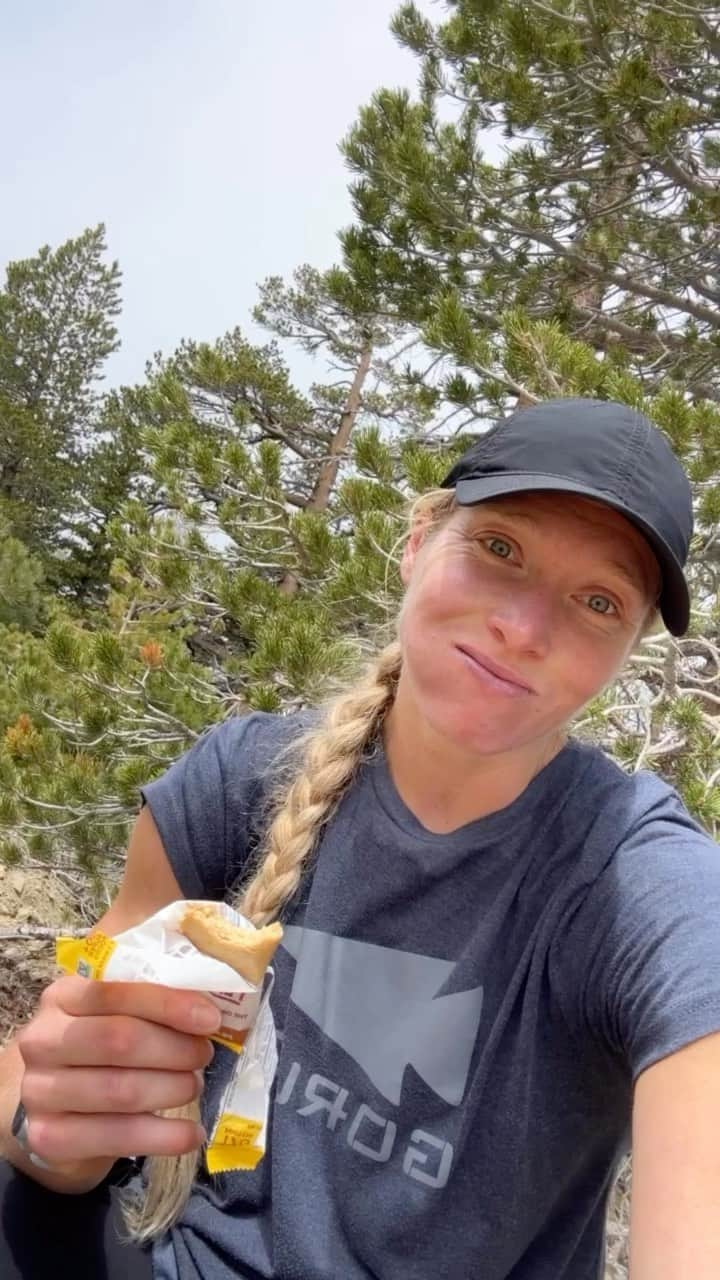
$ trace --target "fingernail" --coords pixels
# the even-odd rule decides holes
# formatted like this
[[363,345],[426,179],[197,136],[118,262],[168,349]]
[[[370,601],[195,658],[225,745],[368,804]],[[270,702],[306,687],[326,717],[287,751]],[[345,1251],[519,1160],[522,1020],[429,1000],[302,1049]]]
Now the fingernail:
[[219,1029],[222,1020],[220,1010],[207,1004],[194,1006],[192,1013],[192,1019],[194,1026],[198,1031],[209,1032],[214,1031]]
[[197,1125],[198,1137],[198,1141],[199,1145],[204,1145],[207,1141],[207,1134],[205,1128],[201,1125]]
[[199,1095],[203,1093],[205,1085],[204,1075],[202,1070],[196,1070],[194,1073],[198,1081],[198,1093]]

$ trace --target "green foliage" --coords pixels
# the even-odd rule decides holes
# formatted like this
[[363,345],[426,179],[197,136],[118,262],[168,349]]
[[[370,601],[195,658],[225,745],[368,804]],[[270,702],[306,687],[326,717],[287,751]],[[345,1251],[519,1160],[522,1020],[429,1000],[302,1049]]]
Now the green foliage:
[[137,806],[140,788],[151,780],[155,774],[162,771],[152,767],[144,755],[139,755],[117,765],[113,768],[111,776],[113,788],[121,802],[130,810]]
[[81,671],[83,664],[84,653],[79,633],[67,622],[57,621],[49,628],[47,636],[47,651],[50,658],[62,669],[66,671]]
[[41,565],[20,540],[11,536],[3,536],[0,529],[0,626],[15,625],[24,630],[36,630],[41,621],[43,608],[41,589],[44,577]]
[[[606,0],[592,6],[548,5],[539,0],[456,0],[447,17],[434,23],[409,3],[401,6],[392,24],[396,35],[418,58],[421,90],[416,103],[406,91],[378,90],[344,140],[343,151],[356,177],[352,189],[358,223],[342,235],[348,270],[392,281],[392,296],[405,316],[426,324],[428,337],[472,368],[476,337],[520,301],[531,320],[561,319],[568,336],[583,336],[596,350],[621,341],[635,371],[648,389],[670,374],[702,396],[708,380],[717,385],[710,349],[718,330],[716,300],[705,280],[716,255],[715,237],[693,232],[717,226],[718,154],[713,142],[719,97],[717,48],[677,0],[661,7],[643,0],[630,11]],[[482,153],[488,125],[511,140],[505,155],[489,164]],[[672,340],[664,342],[665,316],[672,313]],[[687,281],[698,282],[695,298]]]
[[411,442],[404,447],[402,454],[403,466],[409,482],[413,490],[420,493],[440,486],[442,481],[452,465],[454,458],[444,453],[437,453]]
[[35,257],[8,264],[5,287],[0,292],[0,421],[3,427],[0,444],[0,505],[12,533],[26,543],[30,551],[41,557],[48,580],[61,584],[67,577],[68,533],[83,497],[89,499],[88,441],[93,435],[98,398],[94,386],[106,357],[119,346],[113,320],[119,310],[119,270],[117,264],[104,264],[104,228],[101,224],[53,251],[45,245]]
[[[686,6],[600,0],[591,7],[558,0],[455,0],[443,17],[403,4],[392,22],[395,35],[418,58],[418,94],[381,88],[360,112],[342,147],[352,173],[353,224],[341,233],[343,263],[323,272],[309,266],[262,283],[254,316],[271,337],[256,346],[236,327],[213,343],[185,340],[171,357],[155,356],[141,385],[95,399],[91,384],[114,340],[118,268],[102,266],[102,228],[12,269],[0,301],[0,411],[7,455],[0,456],[0,642],[0,858],[73,858],[98,888],[116,875],[142,787],[215,721],[254,709],[277,712],[317,702],[391,632],[403,589],[398,568],[408,503],[439,485],[455,459],[493,421],[521,403],[558,395],[584,395],[633,403],[654,418],[685,463],[696,493],[696,530],[689,569],[695,609],[688,639],[676,644],[660,631],[641,645],[629,674],[582,710],[582,732],[603,743],[625,768],[656,767],[676,785],[693,812],[715,832],[720,821],[716,651],[720,635],[718,525],[720,521],[720,323],[716,292],[720,92],[717,51]],[[287,352],[293,344],[332,367],[305,391],[293,384]],[[62,319],[58,306],[62,283],[83,303]],[[488,126],[507,143],[503,153],[484,151]],[[68,360],[51,359],[53,335]]]

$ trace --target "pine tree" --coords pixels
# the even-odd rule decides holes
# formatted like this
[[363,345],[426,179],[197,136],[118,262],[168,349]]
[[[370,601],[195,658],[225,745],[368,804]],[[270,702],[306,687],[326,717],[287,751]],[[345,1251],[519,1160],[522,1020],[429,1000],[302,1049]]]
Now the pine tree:
[[[344,235],[349,258],[382,277],[396,280],[401,313],[425,320],[438,293],[458,290],[477,335],[494,333],[498,314],[520,305],[530,318],[560,322],[565,332],[621,359],[650,390],[666,375],[677,378],[694,398],[719,399],[716,353],[720,339],[717,280],[720,148],[717,141],[719,68],[711,5],[643,0],[631,7],[607,0],[453,0],[447,21],[434,25],[411,4],[402,5],[392,24],[397,38],[418,56],[420,88],[416,101],[406,91],[379,91],[346,139],[343,150],[358,177],[352,192],[359,223]],[[501,144],[503,154],[493,162],[483,148]]]
[[120,867],[141,781],[159,772],[211,722],[235,710],[288,709],[313,703],[377,644],[398,597],[399,582],[392,556],[402,529],[400,510],[406,494],[440,480],[450,457],[428,442],[437,398],[396,369],[397,326],[373,317],[366,296],[341,272],[319,273],[303,267],[288,286],[273,278],[262,287],[256,317],[282,341],[293,341],[333,361],[331,381],[315,383],[304,395],[293,385],[276,339],[255,347],[236,329],[212,345],[185,341],[172,357],[152,362],[144,385],[107,399],[105,414],[125,423],[131,445],[134,492],[103,528],[113,555],[110,595],[79,616],[57,600],[52,606],[46,644],[14,644],[0,680],[0,729],[6,736],[0,755],[6,859],[47,857],[55,866],[82,866],[98,896]]
[[41,564],[30,555],[24,543],[10,535],[7,529],[0,526],[0,627],[13,626],[23,630],[34,631],[40,626],[43,615],[43,599],[42,595],[43,577]]
[[72,528],[86,482],[85,463],[92,446],[98,394],[95,386],[106,358],[118,345],[113,320],[119,309],[119,272],[117,264],[106,265],[102,260],[105,249],[103,224],[56,248],[42,247],[35,258],[9,263],[5,287],[0,293],[0,512],[31,551],[42,557],[51,580],[63,581],[63,561],[73,550]]
[[76,480],[73,493],[75,510],[67,531],[59,585],[64,597],[74,599],[81,612],[103,607],[107,597],[113,552],[110,530],[112,522],[125,502],[146,492],[149,478],[143,472],[141,432],[153,419],[148,385],[141,385],[116,388],[105,394],[98,403],[94,417],[90,448],[83,459],[81,474]]

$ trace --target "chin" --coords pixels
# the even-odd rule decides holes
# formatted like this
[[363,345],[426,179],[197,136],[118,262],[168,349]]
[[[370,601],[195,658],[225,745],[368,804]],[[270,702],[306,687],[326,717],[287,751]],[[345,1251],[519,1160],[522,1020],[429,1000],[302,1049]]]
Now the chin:
[[496,714],[489,713],[481,706],[471,707],[467,700],[448,703],[447,695],[431,699],[423,711],[423,717],[432,727],[436,733],[449,741],[459,750],[481,755],[500,752],[521,746],[524,740],[532,739],[534,735],[529,728],[525,739],[515,716],[515,723],[508,723],[507,713],[502,719]]
[[557,717],[538,716],[540,698],[500,701],[493,698],[486,700],[479,696],[469,696],[463,683],[459,681],[451,693],[447,683],[441,685],[435,678],[424,690],[416,689],[418,695],[416,703],[421,719],[428,723],[437,734],[445,738],[460,750],[481,755],[522,750],[552,735],[565,725],[572,712],[563,715],[558,711]]

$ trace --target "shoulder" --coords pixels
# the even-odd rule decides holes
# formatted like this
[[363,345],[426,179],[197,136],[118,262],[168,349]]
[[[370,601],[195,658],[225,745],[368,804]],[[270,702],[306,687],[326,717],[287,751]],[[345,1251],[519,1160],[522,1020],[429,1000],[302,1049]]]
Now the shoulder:
[[717,925],[720,908],[720,859],[717,844],[688,810],[675,787],[647,769],[628,773],[598,748],[585,748],[590,766],[585,772],[576,812],[581,818],[587,806],[593,766],[598,772],[605,802],[595,807],[563,907],[562,921],[553,942],[552,973],[553,988],[571,1026],[598,1031],[605,1043],[628,1053],[634,1076],[649,1053],[670,1042],[668,1009],[683,1002],[717,1001],[720,954]]
[[563,778],[565,798],[554,825],[555,840],[573,851],[572,893],[575,905],[588,893],[591,901],[641,893],[645,876],[681,881],[690,869],[706,863],[711,876],[720,874],[717,844],[688,810],[674,785],[649,770],[626,771],[599,746],[573,739],[573,764]]
[[276,783],[281,783],[296,770],[298,757],[293,748],[304,733],[318,722],[319,714],[315,709],[309,708],[287,714],[257,711],[249,713],[232,715],[209,729],[186,755],[186,774],[190,773],[197,781],[197,787],[204,795],[224,804],[229,829],[235,829],[238,824],[250,822],[253,827],[265,821],[265,802],[272,796]]
[[595,814],[608,810],[612,812],[618,837],[622,837],[651,822],[670,822],[708,836],[690,814],[676,789],[658,774],[646,769],[627,771],[602,748],[595,744],[578,739],[573,739],[577,774],[575,780],[581,805],[590,805]]
[[632,884],[635,895],[643,892],[643,882],[652,877],[655,882],[663,882],[681,897],[687,893],[696,898],[704,880],[709,877],[715,894],[720,883],[720,851],[715,840],[690,812],[676,789],[657,775],[641,770],[635,776],[636,815],[632,826],[625,834],[616,858],[616,872],[619,883]]
[[668,892],[696,895],[703,880],[708,877],[715,890],[720,881],[720,861],[718,845],[708,832],[690,812],[676,788],[658,774],[646,769],[627,772],[596,745],[582,744],[581,750],[587,762],[581,781],[579,802],[594,809],[593,829],[604,849],[598,861],[596,888],[606,899],[637,901],[653,884],[658,892],[663,882]]
[[242,775],[247,780],[254,779],[261,780],[264,774],[303,733],[318,721],[318,711],[309,708],[287,714],[257,711],[233,714],[205,731],[193,748],[199,754],[212,755],[217,758],[227,781]]
[[142,799],[150,803],[154,813],[163,802],[176,811],[180,807],[208,816],[219,805],[238,805],[245,812],[285,751],[317,718],[317,712],[304,710],[286,715],[259,711],[234,714],[208,727],[164,772],[141,788]]
[[232,715],[208,728],[162,775],[141,788],[142,799],[148,803],[174,873],[185,897],[221,897],[240,871],[263,821],[263,808],[268,779],[280,754],[318,717],[315,711],[303,711],[287,715],[259,712]]

